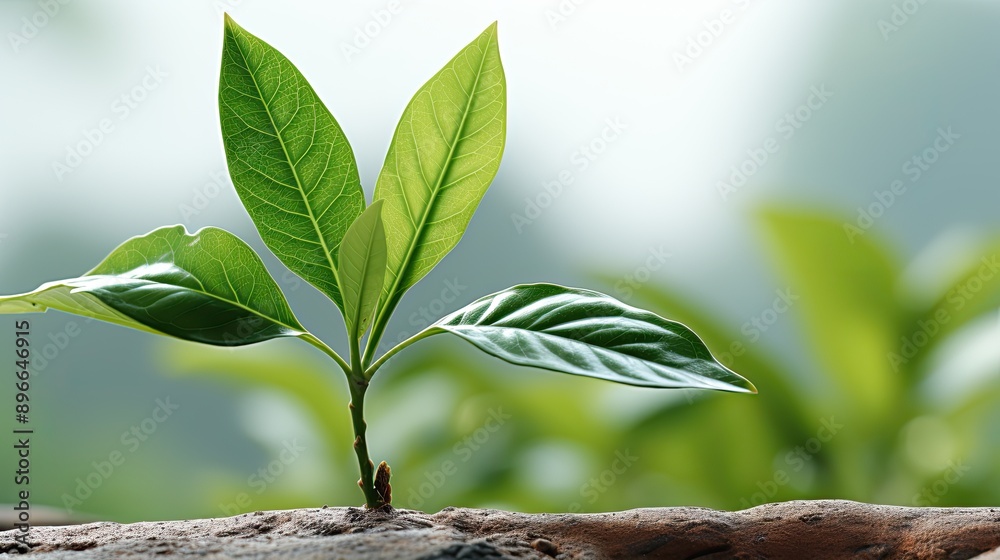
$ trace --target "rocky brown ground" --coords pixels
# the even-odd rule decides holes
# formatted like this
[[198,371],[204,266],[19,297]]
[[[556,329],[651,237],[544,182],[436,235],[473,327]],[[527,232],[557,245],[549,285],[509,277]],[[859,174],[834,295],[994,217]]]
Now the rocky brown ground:
[[[735,513],[688,507],[641,509],[605,514],[524,514],[490,510],[448,508],[434,515],[408,510],[367,511],[356,508],[331,508],[257,512],[229,518],[124,524],[102,522],[76,526],[31,528],[30,555],[48,559],[216,558],[367,559],[598,559],[644,558],[659,559],[801,559],[999,559],[1000,535],[1000,508],[912,508],[871,505],[846,501],[797,501],[764,505]],[[0,551],[17,552],[13,531],[0,532]]]

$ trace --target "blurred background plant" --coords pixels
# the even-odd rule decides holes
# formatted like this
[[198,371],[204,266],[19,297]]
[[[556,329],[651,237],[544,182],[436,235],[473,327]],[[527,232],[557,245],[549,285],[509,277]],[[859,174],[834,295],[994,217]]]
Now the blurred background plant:
[[[497,18],[510,95],[508,147],[500,173],[459,247],[405,298],[387,337],[395,341],[479,296],[529,279],[591,287],[688,324],[704,337],[715,354],[757,384],[756,397],[641,389],[517,368],[484,358],[458,341],[432,339],[397,356],[375,380],[368,407],[374,459],[392,464],[395,505],[432,511],[447,505],[500,507],[525,511],[594,511],[679,504],[726,508],[802,498],[841,498],[905,505],[997,505],[1000,491],[990,479],[1000,466],[1000,277],[994,269],[1000,248],[996,221],[1000,116],[994,101],[1000,93],[1000,5],[973,0],[925,4],[861,0],[816,5],[797,2],[555,3],[509,0],[405,4],[385,24],[388,4],[377,0],[337,5],[309,1],[176,2],[168,9],[124,1],[59,3],[58,15],[40,17],[45,1],[0,2],[0,31],[23,35],[24,18],[47,21],[26,43],[0,51],[12,85],[1,92],[0,293],[14,293],[88,270],[123,239],[171,222],[229,228],[260,252],[305,325],[330,341],[343,339],[331,306],[266,252],[225,176],[216,103],[222,8],[294,59],[351,137],[369,197],[393,128],[411,92],[476,32]],[[226,515],[256,509],[357,504],[348,414],[344,381],[308,346],[278,341],[231,352],[163,340],[55,313],[31,317],[40,358],[33,373],[33,499],[62,511],[67,502],[80,517],[125,521]],[[80,164],[58,178],[52,169],[106,117],[115,126]],[[734,21],[680,69],[675,61],[726,8]],[[960,138],[925,169],[912,166],[949,126]],[[722,187],[743,164],[755,169],[734,192]],[[750,164],[771,137],[781,146],[755,167]],[[161,423],[153,415],[165,398],[177,409]],[[898,178],[910,189],[882,204]],[[0,503],[13,491],[12,479],[0,479]]]

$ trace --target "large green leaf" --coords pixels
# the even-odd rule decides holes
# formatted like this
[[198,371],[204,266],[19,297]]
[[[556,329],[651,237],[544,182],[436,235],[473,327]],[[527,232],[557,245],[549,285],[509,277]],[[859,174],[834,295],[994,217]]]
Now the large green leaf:
[[340,274],[345,306],[345,318],[349,335],[356,339],[364,334],[372,318],[381,290],[385,273],[386,253],[386,244],[384,228],[381,217],[382,201],[375,201],[350,227],[343,241],[341,255]]
[[48,283],[30,293],[0,297],[0,313],[43,312],[50,308],[187,340],[223,346],[239,346],[282,336],[298,336],[306,332],[292,313],[278,287],[252,249],[232,234],[217,228],[205,228],[191,235],[179,225],[157,229],[146,235],[130,239],[114,250],[102,263],[82,277]]
[[221,125],[229,169],[234,185],[263,240],[285,265],[322,291],[343,310],[342,296],[337,274],[339,248],[347,229],[366,206],[353,152],[341,128],[302,75],[281,53],[240,27],[226,16],[219,94]]
[[441,332],[450,332],[470,342],[485,352],[511,363],[640,386],[666,388],[700,388],[739,392],[757,392],[751,383],[717,362],[697,335],[682,324],[667,320],[651,312],[632,307],[601,293],[549,284],[531,284],[516,286],[480,299],[440,320],[424,331],[424,336]]
[[386,201],[383,212],[388,246],[388,267],[376,328],[385,321],[404,292],[423,277],[458,243],[478,205],[497,172],[504,147],[506,130],[506,85],[497,42],[497,31],[495,22],[456,56],[418,91],[403,112],[377,183],[374,198]]
[[[789,294],[791,301],[776,302],[771,308],[777,318],[782,313],[791,311],[805,319],[805,331],[822,366],[839,383],[842,395],[857,405],[860,413],[881,414],[890,409],[885,405],[899,398],[901,374],[894,371],[889,359],[890,354],[898,351],[897,327],[900,315],[900,307],[896,287],[900,268],[872,234],[852,239],[845,234],[842,220],[822,213],[782,209],[770,209],[760,214],[787,284],[779,284],[779,291]],[[780,316],[779,321],[793,321],[794,317]]]

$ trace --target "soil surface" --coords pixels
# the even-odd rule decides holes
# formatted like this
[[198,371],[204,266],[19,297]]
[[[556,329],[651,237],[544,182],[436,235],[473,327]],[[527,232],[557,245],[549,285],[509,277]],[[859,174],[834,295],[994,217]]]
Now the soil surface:
[[[524,514],[490,510],[448,508],[436,514],[391,509],[368,511],[357,508],[331,508],[257,512],[228,518],[123,524],[105,522],[63,527],[33,527],[29,533],[30,555],[50,559],[216,558],[367,559],[471,560],[482,559],[612,559],[635,558],[676,559],[842,559],[1000,559],[1000,530],[1000,508],[912,508],[872,505],[846,501],[797,501],[764,505],[735,513],[688,507],[640,509],[607,514]],[[0,552],[19,552],[14,530],[0,533]]]

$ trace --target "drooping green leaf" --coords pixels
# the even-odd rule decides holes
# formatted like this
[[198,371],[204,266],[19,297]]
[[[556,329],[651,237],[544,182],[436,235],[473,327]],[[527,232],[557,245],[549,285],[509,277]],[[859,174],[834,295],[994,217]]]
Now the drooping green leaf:
[[601,293],[549,284],[531,284],[516,286],[480,299],[434,323],[424,333],[450,332],[470,342],[485,352],[511,363],[640,386],[666,388],[699,388],[738,392],[757,392],[751,383],[719,363],[696,334],[682,324],[667,320],[651,312],[632,307]]
[[344,310],[337,274],[339,249],[347,229],[366,206],[353,152],[340,126],[296,67],[277,50],[240,27],[226,16],[219,96],[222,134],[231,178],[238,193],[264,241],[286,266],[322,291]]
[[345,318],[349,335],[357,339],[364,334],[370,323],[381,291],[385,273],[386,257],[386,244],[384,228],[381,216],[382,201],[375,201],[348,229],[342,245],[340,265],[340,275],[345,307]]
[[148,234],[130,239],[114,250],[102,263],[82,277],[48,283],[30,293],[0,297],[0,313],[43,312],[50,308],[187,340],[222,346],[239,346],[282,336],[299,336],[305,332],[289,308],[280,290],[254,251],[236,236],[217,228],[205,228],[191,235],[179,225],[156,229]]
[[376,186],[375,198],[386,201],[383,211],[388,247],[388,267],[378,314],[383,321],[406,290],[422,278],[457,244],[499,167],[505,141],[506,125],[506,84],[498,47],[495,22],[457,55],[415,94],[401,117]]

